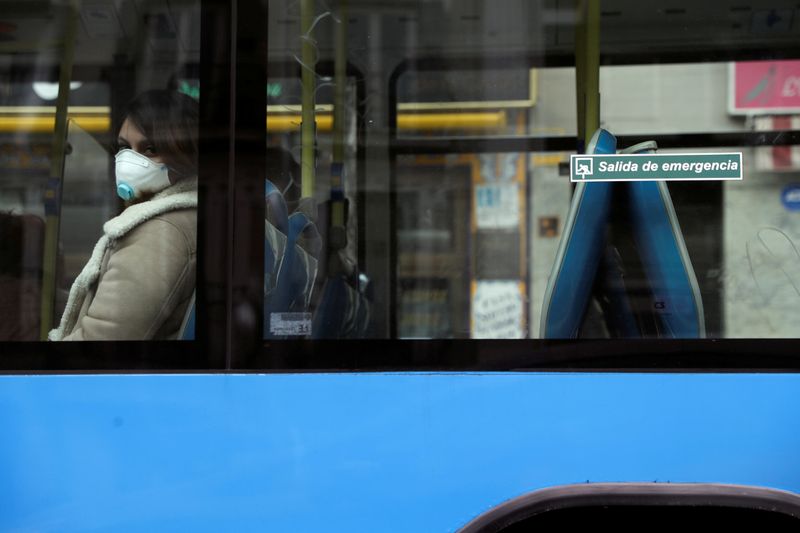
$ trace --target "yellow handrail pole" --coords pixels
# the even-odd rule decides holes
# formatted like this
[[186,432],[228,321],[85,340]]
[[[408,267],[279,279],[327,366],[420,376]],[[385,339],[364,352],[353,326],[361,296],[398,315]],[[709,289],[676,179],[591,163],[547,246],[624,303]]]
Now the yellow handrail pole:
[[50,175],[50,183],[45,194],[45,234],[43,256],[43,265],[40,318],[40,340],[47,340],[47,335],[53,324],[56,286],[56,268],[57,264],[61,189],[63,184],[63,171],[68,129],[67,114],[79,9],[79,0],[72,0],[69,4],[65,27],[59,76],[59,87],[56,108]]
[[[424,131],[428,132],[453,130],[488,131],[495,131],[507,128],[508,116],[505,110],[496,111],[425,113],[402,112],[398,114],[398,131]],[[55,113],[35,115],[27,115],[23,113],[4,114],[0,110],[0,133],[50,133],[54,131]],[[111,126],[109,114],[83,114],[74,106],[70,106],[69,121],[90,133],[107,133]],[[295,114],[274,114],[268,112],[268,118],[266,122],[267,130],[271,133],[301,131],[302,116]],[[317,132],[330,132],[334,130],[334,116],[328,112],[316,112],[315,119]],[[551,130],[563,133],[563,128],[539,128],[540,131]]]
[[577,122],[578,138],[582,140],[585,149],[591,137],[600,124],[599,58],[600,12],[600,0],[577,0],[576,7],[576,26],[575,47]]
[[[508,122],[505,110],[496,112],[438,113],[402,113],[398,115],[398,129],[402,131],[445,131],[449,130],[494,131],[505,128]],[[294,115],[275,115],[269,114],[267,124],[269,132],[287,132],[301,130],[302,116]],[[335,131],[334,118],[330,113],[315,114],[316,131],[321,132]],[[85,123],[90,126],[88,120],[73,115],[72,119],[79,125]],[[3,118],[0,116],[0,131],[3,131]]]
[[315,189],[315,106],[316,74],[315,70],[316,56],[315,47],[310,34],[314,20],[315,0],[301,0],[301,57],[302,61],[301,72],[302,95],[301,100],[302,107],[301,114],[302,118],[301,129],[301,176],[302,182],[301,191],[303,197],[312,197]]

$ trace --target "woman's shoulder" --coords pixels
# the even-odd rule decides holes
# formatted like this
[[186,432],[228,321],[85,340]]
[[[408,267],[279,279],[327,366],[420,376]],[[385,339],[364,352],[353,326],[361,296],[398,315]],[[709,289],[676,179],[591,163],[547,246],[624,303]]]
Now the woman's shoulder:
[[121,238],[117,244],[117,248],[134,245],[143,245],[155,248],[166,248],[174,250],[181,249],[190,254],[194,253],[196,249],[197,219],[197,209],[180,209],[160,214],[141,223]]
[[167,212],[154,217],[151,221],[161,221],[174,227],[183,234],[196,238],[197,229],[197,210],[194,208],[180,209]]

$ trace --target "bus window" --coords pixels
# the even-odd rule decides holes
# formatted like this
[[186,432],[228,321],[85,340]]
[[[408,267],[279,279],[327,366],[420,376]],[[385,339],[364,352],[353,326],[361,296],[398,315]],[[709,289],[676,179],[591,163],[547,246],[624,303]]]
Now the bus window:
[[[7,287],[5,339],[189,340],[196,320],[214,347],[217,366],[292,366],[281,353],[316,369],[296,348],[324,354],[325,340],[402,340],[429,351],[445,345],[480,365],[492,340],[531,356],[523,362],[534,366],[545,347],[581,347],[581,339],[651,339],[660,351],[679,338],[716,350],[707,338],[793,338],[797,313],[797,104],[793,96],[798,62],[779,50],[793,43],[788,32],[744,31],[743,10],[731,10],[735,25],[722,27],[709,10],[644,15],[643,8],[606,5],[593,23],[599,39],[587,46],[589,21],[570,4],[502,3],[407,2],[392,8],[355,2],[245,2],[247,25],[225,27],[228,4],[187,0],[161,5],[132,1],[83,5],[41,3],[3,27],[0,141],[2,231],[10,243],[0,273]],[[96,248],[110,219],[135,212],[163,191],[202,173],[197,194],[175,209],[187,211],[178,238],[193,244],[206,231],[208,244],[187,247],[181,272],[162,272],[167,255],[163,250],[127,281],[131,296],[111,298],[106,308],[118,313],[158,284],[143,307],[156,311],[155,322],[128,332],[91,310],[102,276],[82,275],[98,256],[101,275],[131,226]],[[570,173],[570,160],[591,150],[606,156],[701,158],[731,152],[741,161],[739,179],[672,178],[662,175],[604,184],[578,183]],[[129,102],[166,92],[183,102],[158,115],[197,141],[175,143],[166,160],[143,145],[141,124],[122,135]],[[139,179],[161,184],[141,198],[117,170],[147,160],[165,166]],[[693,44],[674,39],[677,15],[692,20]],[[390,343],[403,369],[428,356],[404,356],[405,343]],[[205,28],[218,24],[227,29],[200,35],[201,12]],[[169,234],[176,226],[169,221],[156,234]],[[143,217],[159,225],[164,213]],[[642,20],[635,31],[621,20]],[[97,328],[77,325],[88,316]]]
[[[359,4],[334,6],[275,2],[269,18],[268,123],[275,180],[267,210],[282,191],[287,219],[300,212],[311,216],[293,230],[287,222],[267,220],[264,337],[271,340],[341,338],[442,339],[686,338],[795,337],[797,233],[794,217],[793,148],[771,146],[752,132],[791,130],[793,117],[763,118],[792,109],[769,109],[771,96],[759,93],[760,111],[737,95],[761,67],[766,78],[792,80],[793,62],[735,64],[698,56],[689,61],[665,61],[625,52],[641,36],[615,30],[614,10],[603,12],[600,54],[608,60],[594,69],[595,82],[579,77],[590,70],[576,54],[576,28],[535,2],[518,14],[525,24],[480,5],[461,6],[415,2],[396,12],[376,14]],[[612,153],[652,140],[646,151],[695,157],[718,152],[742,152],[744,180],[659,181],[652,185],[613,184],[599,197],[592,185],[582,205],[584,187],[569,183],[569,156],[587,150],[589,137],[600,126],[616,139]],[[580,206],[602,206],[594,220],[578,217]],[[326,328],[321,317],[334,308],[338,326]],[[331,291],[332,273],[344,273],[340,289]],[[596,83],[597,94],[582,94],[587,83]],[[297,272],[288,278],[287,263]]]
[[72,3],[41,3],[29,12],[4,14],[0,138],[4,235],[15,245],[3,251],[3,282],[9,289],[2,294],[4,340],[139,340],[180,338],[195,285],[197,178],[197,96],[177,82],[199,62],[199,2],[141,5],[133,1],[113,3],[97,2],[82,6]]

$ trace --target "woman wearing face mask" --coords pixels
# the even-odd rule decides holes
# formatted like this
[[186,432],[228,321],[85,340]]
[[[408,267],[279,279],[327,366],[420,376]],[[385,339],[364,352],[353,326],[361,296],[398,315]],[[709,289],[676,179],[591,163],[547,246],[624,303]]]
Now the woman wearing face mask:
[[92,256],[73,284],[59,327],[50,332],[49,340],[139,340],[176,338],[178,334],[195,287],[197,190],[197,138],[198,106],[192,98],[174,91],[154,90],[142,94],[129,104],[117,136],[118,151],[115,158],[116,192],[127,203],[124,212],[104,224],[103,235],[95,246]]

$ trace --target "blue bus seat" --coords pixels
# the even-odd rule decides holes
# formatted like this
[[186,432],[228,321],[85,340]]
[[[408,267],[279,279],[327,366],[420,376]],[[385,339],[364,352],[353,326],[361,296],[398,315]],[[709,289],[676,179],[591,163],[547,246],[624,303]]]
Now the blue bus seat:
[[[639,181],[622,184],[628,187],[628,206],[634,238],[646,276],[653,294],[653,308],[661,328],[660,337],[675,338],[705,338],[704,312],[699,287],[666,183],[662,181]],[[656,148],[655,142],[649,141],[626,149],[621,153],[654,153]]]
[[310,304],[311,292],[317,269],[317,261],[300,247],[298,242],[301,237],[311,241],[320,239],[316,226],[305,213],[295,212],[288,218],[288,233],[281,263],[278,271],[277,280],[272,301],[272,310],[288,312],[307,310]]
[[617,248],[611,245],[607,245],[603,256],[595,290],[600,293],[599,303],[603,313],[607,327],[610,331],[612,336],[620,338],[638,338],[643,336],[630,302],[628,295],[628,287],[626,283],[626,274],[623,264],[624,262]]
[[285,246],[286,237],[269,221],[265,220],[264,272],[264,295],[269,297],[277,283],[277,275],[283,255],[283,250]]
[[192,295],[183,320],[178,332],[177,339],[180,340],[195,340],[195,303],[196,291],[193,291]]
[[319,306],[316,311],[313,323],[313,338],[325,339],[346,338],[360,338],[366,335],[370,319],[370,306],[369,299],[365,293],[367,289],[357,290],[344,276],[336,276],[327,280]]
[[[612,191],[611,183],[578,183],[574,191],[568,216],[545,293],[540,326],[540,333],[543,338],[576,338],[592,291],[596,272],[605,248],[607,223]],[[594,154],[614,154],[616,150],[616,138],[605,130],[599,129],[591,139],[586,153]]]
[[288,210],[287,205],[282,193],[278,189],[270,180],[265,180],[266,217],[265,218],[280,231],[285,235],[288,233]]
[[[577,338],[594,289],[599,290],[606,304],[604,312],[615,325],[616,334],[625,337],[642,337],[642,331],[636,323],[625,285],[621,258],[615,256],[615,249],[606,247],[606,232],[609,219],[613,187],[624,188],[624,220],[632,229],[633,240],[652,298],[651,307],[657,321],[657,337],[694,338],[705,336],[703,311],[699,288],[666,184],[662,181],[640,181],[625,183],[577,183],[563,236],[560,243],[544,299],[540,329],[542,338]],[[608,132],[602,129],[593,134],[587,153],[616,154],[616,139]],[[655,142],[649,141],[626,149],[621,153],[639,153],[654,152]]]
[[276,232],[280,232],[285,236],[288,231],[288,209],[283,195],[271,181],[265,180],[265,199],[266,203],[265,216],[265,231],[264,264],[265,273],[264,280],[264,293],[266,298],[273,290],[277,281],[277,275],[280,264],[280,259],[283,255],[281,241]]
[[[267,205],[265,228],[264,338],[276,338],[281,336],[271,326],[274,314],[282,323],[286,320],[296,320],[303,325],[310,316],[311,302],[318,270],[318,260],[323,247],[321,236],[314,221],[316,214],[316,205],[312,199],[301,199],[295,211],[289,215],[286,202],[278,189],[268,180],[265,189]],[[346,276],[332,276],[327,280],[311,322],[311,335],[315,338],[358,338],[366,334],[370,318],[370,306],[367,294],[369,283],[352,282]]]
[[287,218],[287,235],[283,234],[269,222],[265,222],[265,290],[264,313],[264,338],[274,338],[270,324],[274,314],[293,313],[305,313],[309,311],[318,268],[317,260],[299,245],[301,240],[318,247],[321,240],[316,226],[305,213],[295,212]]

